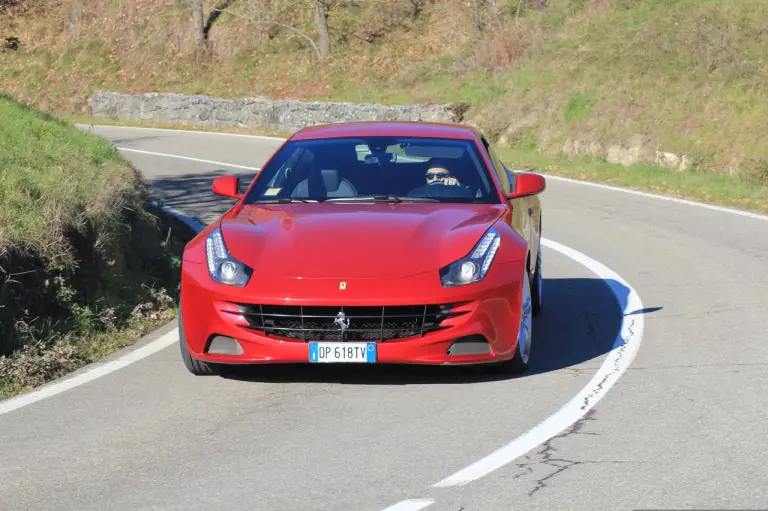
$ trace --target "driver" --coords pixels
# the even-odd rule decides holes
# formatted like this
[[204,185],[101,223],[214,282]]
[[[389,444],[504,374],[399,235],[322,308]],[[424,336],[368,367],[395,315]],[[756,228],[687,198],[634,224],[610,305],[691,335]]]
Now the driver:
[[432,197],[448,199],[452,197],[472,197],[471,193],[466,187],[462,186],[459,180],[447,169],[445,165],[436,163],[431,165],[426,172],[425,177],[426,183],[420,187],[412,191],[410,195],[416,197]]
[[442,166],[434,165],[428,169],[425,176],[427,185],[440,184],[454,186],[459,186],[460,184],[457,178],[452,176],[449,170]]

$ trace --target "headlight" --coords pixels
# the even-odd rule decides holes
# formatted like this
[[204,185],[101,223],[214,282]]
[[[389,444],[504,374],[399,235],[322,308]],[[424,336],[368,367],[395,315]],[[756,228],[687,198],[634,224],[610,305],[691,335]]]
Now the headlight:
[[228,252],[220,229],[217,228],[210,233],[206,239],[206,248],[207,264],[210,276],[215,281],[220,283],[239,287],[243,287],[247,284],[252,273],[252,269],[234,258]]
[[453,287],[477,282],[483,279],[488,271],[500,244],[501,240],[501,236],[493,227],[487,231],[483,237],[468,255],[463,258],[448,265],[440,270],[440,275],[441,281],[444,287]]

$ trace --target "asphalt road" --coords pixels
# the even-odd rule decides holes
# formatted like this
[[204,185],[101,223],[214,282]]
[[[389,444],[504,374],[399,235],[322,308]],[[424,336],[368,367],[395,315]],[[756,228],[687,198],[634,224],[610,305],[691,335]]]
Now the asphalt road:
[[[235,378],[195,378],[183,368],[176,343],[78,386],[26,405],[0,411],[0,509],[123,509],[371,510],[391,509],[441,511],[506,511],[511,509],[768,508],[768,401],[765,381],[768,374],[768,220],[552,179],[544,199],[544,237],[581,252],[621,276],[642,299],[643,309],[625,317],[614,293],[624,301],[632,290],[615,282],[605,283],[590,268],[548,245],[545,250],[544,312],[534,321],[533,370],[521,378],[493,380],[476,371],[365,367],[263,368]],[[158,198],[188,215],[210,222],[231,204],[209,194],[212,177],[234,172],[249,180],[254,172],[241,167],[259,167],[281,141],[268,139],[137,129],[97,127],[94,131],[112,140],[144,172]],[[628,321],[645,323],[641,334],[630,340],[638,352],[626,371],[619,372],[597,405],[562,432],[542,443],[531,442],[527,453],[466,485],[441,487],[436,484],[532,430],[580,393],[601,391],[602,383],[590,390],[595,373],[614,365],[616,338]],[[152,346],[172,325],[137,346]],[[114,361],[135,352],[133,347],[108,359]]]

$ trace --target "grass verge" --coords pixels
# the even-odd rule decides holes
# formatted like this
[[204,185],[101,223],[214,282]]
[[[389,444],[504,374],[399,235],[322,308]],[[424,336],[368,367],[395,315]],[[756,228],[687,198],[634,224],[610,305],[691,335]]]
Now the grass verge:
[[499,148],[499,157],[511,168],[528,169],[547,174],[626,188],[663,194],[710,204],[768,213],[768,186],[753,181],[742,175],[731,175],[692,170],[678,171],[661,166],[642,164],[624,166],[607,162],[598,158],[586,157],[571,160],[564,158],[544,155],[532,149],[516,147],[516,148]]
[[38,111],[7,96],[0,96],[0,215],[0,398],[8,397],[50,381],[135,342],[138,337],[175,317],[181,252],[190,233],[148,207],[148,191],[140,175],[107,140],[83,133],[60,119]]

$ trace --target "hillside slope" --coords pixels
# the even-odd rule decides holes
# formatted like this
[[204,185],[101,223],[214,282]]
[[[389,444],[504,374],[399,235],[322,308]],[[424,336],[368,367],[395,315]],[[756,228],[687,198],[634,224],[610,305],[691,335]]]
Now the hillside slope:
[[687,156],[680,166],[727,173],[739,171],[753,184],[768,183],[768,70],[768,2],[761,0],[512,0],[395,0],[384,2],[333,1],[328,20],[331,55],[318,59],[313,0],[245,0],[205,2],[204,15],[213,19],[204,45],[196,48],[194,18],[188,3],[171,0],[144,0],[118,3],[101,0],[64,0],[38,3],[34,8],[4,14],[0,23],[0,38],[19,38],[0,55],[0,89],[57,113],[88,114],[87,101],[94,89],[121,91],[170,91],[230,97],[249,95],[394,103],[464,100],[472,104],[466,118],[505,144],[539,149],[545,153],[575,155],[585,152],[625,163],[658,160],[658,150]]
[[109,141],[83,133],[68,124],[0,95],[0,302],[0,397],[37,385],[134,342],[142,333],[173,317],[179,277],[180,242],[171,237],[169,229],[146,210],[147,189],[138,171],[125,160]]

